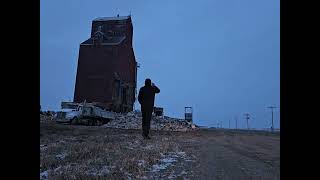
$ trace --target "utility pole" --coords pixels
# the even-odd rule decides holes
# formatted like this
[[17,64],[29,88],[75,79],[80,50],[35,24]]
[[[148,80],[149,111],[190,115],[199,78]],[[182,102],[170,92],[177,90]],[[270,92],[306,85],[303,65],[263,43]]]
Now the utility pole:
[[251,118],[249,116],[251,115],[248,113],[246,113],[245,116],[246,116],[247,128],[249,131],[249,127],[248,120]]
[[230,118],[229,121],[229,130],[231,128],[230,125]]
[[274,126],[273,113],[273,109],[277,107],[274,106],[270,106],[267,108],[270,108],[272,113],[272,124],[271,131],[274,131]]

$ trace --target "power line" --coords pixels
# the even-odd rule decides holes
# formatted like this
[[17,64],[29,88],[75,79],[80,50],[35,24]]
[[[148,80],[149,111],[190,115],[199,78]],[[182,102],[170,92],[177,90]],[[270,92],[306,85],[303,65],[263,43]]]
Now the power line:
[[248,113],[243,114],[246,116],[247,128],[249,131],[249,121],[248,121],[250,118],[250,114]]
[[273,113],[273,109],[277,107],[275,106],[270,106],[267,108],[270,108],[272,113],[272,122],[271,131],[274,131],[274,124]]

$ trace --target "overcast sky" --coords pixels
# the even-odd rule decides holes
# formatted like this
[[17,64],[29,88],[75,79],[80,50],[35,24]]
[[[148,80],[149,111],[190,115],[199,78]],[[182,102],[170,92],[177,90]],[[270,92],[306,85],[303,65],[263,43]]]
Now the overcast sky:
[[[271,111],[267,107],[271,105],[276,105],[274,116],[276,129],[280,127],[280,0],[179,0],[72,0],[40,0],[40,101],[42,108],[46,110],[56,110],[60,108],[61,101],[73,100],[76,73],[80,42],[87,40],[90,36],[92,20],[98,17],[123,16],[131,14],[134,31],[133,40],[133,46],[136,58],[141,67],[138,71],[138,88],[144,85],[145,78],[151,78],[161,90],[160,94],[156,96],[156,105],[164,108],[164,115],[184,118],[184,106],[193,106],[194,122],[200,125],[215,126],[215,123],[222,121],[223,127],[229,127],[229,119],[231,123],[231,128],[235,128],[235,119],[238,118],[238,128],[247,128],[244,113],[251,113],[249,124],[251,128],[271,128]],[[140,108],[140,104],[135,107]]]

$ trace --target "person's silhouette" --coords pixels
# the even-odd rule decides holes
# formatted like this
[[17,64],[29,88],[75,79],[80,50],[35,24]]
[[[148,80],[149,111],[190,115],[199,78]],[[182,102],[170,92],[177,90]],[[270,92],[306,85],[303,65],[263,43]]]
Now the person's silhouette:
[[139,94],[138,96],[138,100],[141,105],[142,119],[142,128],[143,134],[142,134],[145,139],[150,139],[149,134],[150,127],[150,123],[154,106],[154,104],[155,94],[160,92],[160,90],[153,82],[152,84],[150,79],[146,79],[145,82],[145,86],[140,88]]

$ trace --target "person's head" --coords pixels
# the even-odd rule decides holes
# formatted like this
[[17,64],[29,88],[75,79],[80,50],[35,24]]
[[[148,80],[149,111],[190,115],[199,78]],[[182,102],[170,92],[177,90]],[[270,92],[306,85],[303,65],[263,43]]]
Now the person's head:
[[151,79],[147,78],[145,81],[145,86],[151,86]]

